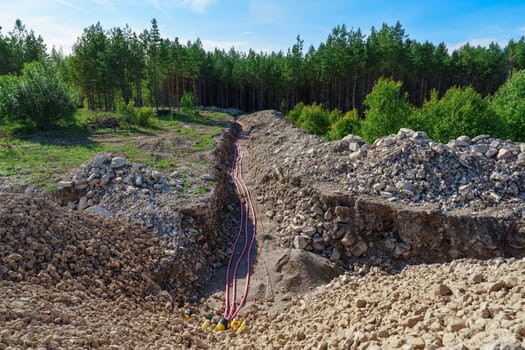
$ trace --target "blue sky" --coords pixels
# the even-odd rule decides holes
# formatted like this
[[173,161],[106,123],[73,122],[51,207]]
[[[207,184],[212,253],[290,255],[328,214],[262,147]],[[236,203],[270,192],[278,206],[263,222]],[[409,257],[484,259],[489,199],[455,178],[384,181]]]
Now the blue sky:
[[504,45],[512,38],[517,39],[525,34],[525,0],[480,1],[428,0],[389,1],[381,0],[249,0],[242,1],[226,0],[20,0],[0,0],[0,25],[4,34],[12,29],[16,19],[20,18],[26,27],[43,36],[49,48],[53,46],[62,47],[65,53],[69,53],[73,44],[84,28],[99,21],[105,29],[128,24],[138,32],[150,27],[151,18],[157,18],[162,37],[178,38],[184,41],[200,38],[206,49],[234,47],[239,50],[254,49],[258,51],[285,50],[293,45],[298,34],[304,39],[306,48],[310,45],[318,46],[336,25],[345,24],[349,28],[361,28],[366,34],[372,26],[379,28],[384,22],[392,26],[398,19],[410,38],[420,41],[445,42],[451,50],[468,42],[474,45],[488,45],[492,40]]

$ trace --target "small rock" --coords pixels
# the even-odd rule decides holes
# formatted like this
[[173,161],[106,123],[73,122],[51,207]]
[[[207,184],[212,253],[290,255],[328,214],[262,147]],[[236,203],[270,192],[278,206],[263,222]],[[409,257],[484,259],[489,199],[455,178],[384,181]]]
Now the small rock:
[[472,276],[471,281],[472,283],[477,284],[481,283],[483,280],[483,276],[480,274],[474,274],[476,275]]
[[79,201],[78,207],[77,207],[79,211],[86,209],[88,207],[87,202],[88,201],[87,197],[83,196]]
[[113,217],[114,215],[112,212],[104,208],[97,205],[95,205],[86,209],[86,210],[84,211],[93,213],[106,217]]
[[435,289],[434,294],[437,296],[443,296],[452,295],[452,292],[450,288],[444,284],[439,284]]
[[350,153],[349,158],[352,163],[354,163],[363,157],[363,152],[360,150]]
[[364,241],[360,240],[355,244],[350,247],[350,252],[351,252],[353,256],[358,257],[362,256],[368,249],[368,247],[366,243]]
[[104,187],[105,186],[108,184],[111,178],[112,177],[108,174],[104,174],[101,179],[100,182],[100,186]]
[[13,253],[3,258],[4,263],[8,264],[11,263],[18,261],[24,258],[23,257],[23,256],[19,254],[15,253]]
[[498,151],[495,149],[489,149],[486,153],[485,155],[489,158],[492,158],[498,154]]
[[201,176],[201,179],[205,181],[214,181],[215,179],[212,175],[208,174],[205,174]]
[[314,227],[305,227],[307,228],[303,228],[302,231],[303,234],[308,237],[312,237],[316,232],[316,228]]
[[479,135],[475,137],[470,141],[473,143],[477,143],[479,141],[484,140],[490,138],[490,135],[484,134],[480,135]]
[[61,188],[72,188],[74,184],[74,182],[72,181],[61,181],[58,183]]
[[511,157],[512,157],[512,152],[509,150],[505,148],[502,148],[498,151],[497,155],[497,159],[500,160],[507,159]]
[[296,236],[294,239],[294,247],[297,249],[305,249],[306,247],[309,243],[309,239],[308,237],[300,236]]
[[495,292],[496,292],[500,290],[505,287],[505,283],[502,281],[497,281],[497,282],[490,285],[488,289],[488,293]]
[[466,321],[458,317],[453,316],[453,317],[448,318],[447,323],[447,325],[450,331],[456,332],[464,328],[466,328]]
[[125,158],[121,157],[113,157],[111,161],[110,167],[114,169],[123,167],[127,162]]
[[362,299],[357,299],[356,304],[356,305],[358,308],[362,308],[366,307],[366,300]]

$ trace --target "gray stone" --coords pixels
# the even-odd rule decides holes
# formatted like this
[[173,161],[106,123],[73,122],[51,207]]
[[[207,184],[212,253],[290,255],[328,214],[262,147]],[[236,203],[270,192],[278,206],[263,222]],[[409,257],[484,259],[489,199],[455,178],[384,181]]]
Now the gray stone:
[[349,247],[350,251],[353,256],[358,257],[362,256],[368,249],[368,247],[366,243],[364,241],[360,240],[358,242]]
[[126,165],[127,162],[125,158],[121,157],[113,157],[111,161],[110,167],[114,169],[120,168]]
[[476,144],[472,146],[471,147],[472,151],[476,152],[474,153],[485,154],[488,150],[488,145],[484,144]]
[[350,161],[354,163],[363,157],[363,152],[360,150],[350,153],[349,157]]
[[315,227],[307,227],[302,229],[302,232],[305,236],[312,237],[317,231]]
[[440,284],[435,288],[434,293],[437,296],[443,296],[452,295],[452,291],[451,290],[447,285],[443,284]]
[[360,150],[361,146],[361,144],[357,142],[350,142],[349,145],[349,151],[351,152],[355,152],[359,150]]
[[102,207],[97,205],[94,205],[84,210],[87,212],[95,213],[95,214],[106,217],[113,217],[114,215],[112,212]]
[[457,140],[452,140],[447,144],[451,147],[456,148],[462,148],[469,147],[471,143],[460,140],[456,139]]
[[346,247],[350,246],[356,242],[356,237],[350,232],[346,234],[341,241],[341,244]]
[[471,141],[470,137],[469,137],[465,135],[461,135],[463,136],[459,136],[456,140],[468,143],[469,145],[471,142]]
[[296,249],[305,249],[310,242],[310,238],[304,236],[298,235],[300,236],[295,236],[293,244]]
[[78,207],[77,207],[80,211],[85,209],[88,206],[87,203],[88,200],[87,197],[83,196],[85,197],[81,197],[81,199],[79,201]]
[[110,158],[111,157],[107,154],[102,154],[98,156],[97,156],[94,162],[94,166],[98,168],[102,167],[104,163],[108,161]]
[[101,179],[100,182],[100,186],[104,187],[105,186],[108,184],[111,178],[111,175],[107,174],[104,174]]
[[494,149],[490,149],[486,152],[486,156],[489,158],[492,158],[496,156],[498,154],[498,150]]
[[521,166],[525,166],[525,153],[519,153],[517,157],[516,164]]
[[490,138],[490,135],[484,134],[480,135],[479,135],[475,137],[471,140],[472,143],[476,143],[482,140],[484,140]]
[[201,176],[201,179],[207,181],[215,181],[215,179],[212,175],[208,174],[205,174]]
[[74,184],[74,182],[72,181],[61,181],[58,183],[61,188],[72,188]]

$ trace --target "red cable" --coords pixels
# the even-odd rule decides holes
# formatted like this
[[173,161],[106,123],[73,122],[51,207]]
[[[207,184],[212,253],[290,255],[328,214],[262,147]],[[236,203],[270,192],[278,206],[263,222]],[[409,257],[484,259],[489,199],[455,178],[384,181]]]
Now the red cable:
[[[227,267],[226,276],[225,299],[225,308],[224,317],[227,318],[229,311],[229,274],[231,266],[231,263],[235,254],[235,252],[242,230],[243,214],[244,212],[242,199],[240,199],[240,224],[236,239],[232,247],[232,252],[231,252]],[[237,165],[240,159],[241,154],[237,153],[234,163],[234,169],[232,173],[232,177],[234,178],[234,183],[236,187],[239,193],[239,188],[235,180],[237,177]]]
[[[243,179],[242,163],[241,162],[240,171],[240,185],[247,198],[246,199],[247,207],[251,212],[253,219],[253,229],[252,236],[247,256],[247,265],[246,280],[243,295],[236,310],[230,316],[232,320],[237,315],[244,304],[247,298],[250,280],[251,264],[251,251],[255,242],[257,223],[257,219],[255,213],[253,204],[250,193]],[[246,225],[246,235],[248,238],[248,228]]]
[[[244,153],[237,147],[235,151],[236,155],[234,163],[232,174],[233,181],[240,198],[240,220],[238,233],[232,248],[227,268],[226,277],[225,302],[225,307],[224,318],[231,320],[236,317],[244,304],[247,298],[250,280],[251,266],[251,251],[255,242],[257,227],[257,220],[256,211],[253,205],[251,195],[243,178],[242,161],[244,157]],[[247,256],[246,280],[243,294],[237,308],[235,307],[236,303],[237,275],[238,269],[245,255]],[[232,281],[232,290],[233,288],[231,303],[229,299],[230,272],[231,266],[243,228],[245,231],[245,239],[242,252],[236,261],[233,272]],[[253,219],[253,230],[251,239],[246,255],[246,250],[249,237],[249,223],[250,213]],[[243,195],[244,197],[245,205],[243,205]]]

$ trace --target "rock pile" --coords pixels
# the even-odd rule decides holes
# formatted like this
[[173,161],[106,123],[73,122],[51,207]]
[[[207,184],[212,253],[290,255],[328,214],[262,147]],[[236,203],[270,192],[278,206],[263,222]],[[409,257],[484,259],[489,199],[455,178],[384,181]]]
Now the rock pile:
[[[92,212],[108,217],[117,216],[124,216],[130,221],[137,222],[149,228],[155,227],[161,232],[175,233],[176,227],[164,227],[155,214],[159,206],[159,199],[181,186],[184,182],[174,179],[169,183],[162,173],[149,167],[135,163],[131,164],[125,158],[108,154],[99,154],[81,165],[79,171],[59,184],[63,191],[62,196],[72,199],[66,204],[70,208]],[[81,198],[73,198],[78,194],[82,194]]]
[[418,132],[408,129],[401,129],[398,134],[380,138],[372,145],[365,144],[353,135],[338,142],[344,145],[348,143],[352,165],[341,184],[347,191],[362,194],[378,195],[392,201],[400,200],[404,203],[419,205],[427,203],[438,203],[442,210],[470,207],[479,209],[504,203],[521,203],[525,198],[525,143],[517,143],[490,138],[488,135],[481,135],[471,139],[464,135],[446,144],[435,143],[423,132]]
[[252,348],[311,349],[499,349],[523,349],[525,345],[525,300],[524,277],[525,259],[496,259],[484,261],[460,260],[440,265],[417,265],[408,267],[398,274],[388,275],[376,267],[364,266],[346,273],[328,284],[305,296],[293,297],[293,305],[285,312],[275,315],[266,315],[263,307],[257,314],[248,332],[239,337],[231,337],[221,340],[217,348],[243,348],[247,344]]
[[177,172],[169,175],[141,164],[131,163],[123,157],[111,154],[100,154],[82,164],[76,172],[67,176],[59,184],[61,188],[55,195],[58,202],[62,205],[81,212],[93,213],[106,217],[122,218],[129,222],[137,223],[152,231],[163,243],[172,263],[161,271],[164,289],[173,290],[179,297],[183,292],[189,297],[195,298],[196,293],[204,286],[214,267],[225,258],[224,248],[229,242],[223,237],[231,231],[233,223],[227,217],[235,214],[235,208],[226,204],[233,200],[227,182],[227,175],[235,134],[234,130],[224,130],[213,152],[214,162],[211,169],[200,175],[198,180],[213,185],[212,190],[204,194],[189,196],[185,192],[185,181],[191,181],[195,179],[182,179]]
[[155,238],[153,233],[135,224],[127,224],[117,219],[104,219],[63,209],[51,201],[38,196],[32,197],[22,194],[14,194],[0,193],[0,238],[0,279],[55,287],[61,290],[82,290],[103,298],[116,299],[122,296],[145,298],[160,293],[160,285],[164,285],[160,274],[162,269],[172,264],[172,258],[162,242]]
[[416,258],[420,261],[434,262],[463,257],[485,258],[509,255],[520,256],[525,253],[525,161],[525,144],[498,140],[482,135],[472,139],[461,137],[445,145],[434,142],[423,132],[401,129],[398,134],[382,138],[370,145],[357,136],[351,134],[341,141],[327,142],[294,128],[273,112],[260,112],[240,117],[240,122],[251,130],[248,148],[254,164],[251,175],[254,180],[256,194],[267,209],[266,214],[280,234],[283,245],[318,252],[336,261],[360,258],[365,255],[378,263],[385,263],[385,258],[404,259]]

